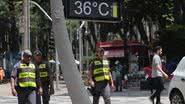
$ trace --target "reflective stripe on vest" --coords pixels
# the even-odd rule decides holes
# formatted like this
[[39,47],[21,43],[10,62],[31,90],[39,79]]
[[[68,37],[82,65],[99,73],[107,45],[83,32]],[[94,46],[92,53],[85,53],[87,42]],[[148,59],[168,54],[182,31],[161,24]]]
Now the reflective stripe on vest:
[[94,61],[95,69],[94,68],[93,73],[95,81],[99,81],[110,80],[110,74],[109,76],[110,68],[108,66],[109,64],[107,60],[103,60],[102,62],[100,61]]
[[34,82],[19,82],[19,86],[22,87],[36,87],[36,83]]
[[103,72],[108,73],[110,72],[110,69],[108,68],[102,68],[104,69],[100,68],[93,71],[94,76],[96,74],[105,73]]
[[19,68],[22,69],[31,68],[35,68],[35,65],[33,64],[29,64],[29,66],[28,66],[25,64],[23,64],[21,63]]
[[46,69],[46,64],[41,64],[39,65],[40,77],[48,77],[48,73]]
[[40,72],[40,77],[47,77],[48,76],[48,72]]
[[40,69],[46,68],[46,64],[40,64],[39,66],[39,70]]
[[19,74],[19,78],[27,78],[28,76],[32,78],[36,78],[36,77],[35,73],[31,72],[23,72]]
[[29,64],[29,65],[21,63],[19,66],[18,82],[18,83],[20,87],[36,87],[36,78],[35,80],[36,76],[35,70],[36,72],[35,65],[33,64]]

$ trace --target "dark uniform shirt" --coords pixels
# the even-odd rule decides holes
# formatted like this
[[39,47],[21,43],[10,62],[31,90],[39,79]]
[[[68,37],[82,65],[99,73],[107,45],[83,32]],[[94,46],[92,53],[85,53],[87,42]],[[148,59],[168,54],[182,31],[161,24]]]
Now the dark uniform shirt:
[[[41,72],[39,68],[39,65],[43,64],[47,64],[46,65],[45,71],[48,72],[48,76],[46,77],[42,77],[44,78],[40,77],[41,85],[44,86],[49,86],[50,84],[50,79],[51,71],[49,69],[48,63],[44,61],[40,62],[42,63],[36,64],[35,62],[36,69],[37,69],[39,73]],[[39,74],[39,75],[40,75],[41,74]]]

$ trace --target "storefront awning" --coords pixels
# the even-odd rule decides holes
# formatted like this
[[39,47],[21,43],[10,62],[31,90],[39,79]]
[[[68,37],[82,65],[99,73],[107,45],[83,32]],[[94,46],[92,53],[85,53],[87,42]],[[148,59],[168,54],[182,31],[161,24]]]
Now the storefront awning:
[[[113,47],[123,47],[124,45],[124,41],[111,41],[109,42],[98,42],[96,45],[96,47],[108,48]],[[140,46],[144,44],[139,43],[141,42],[133,41],[127,41],[127,45],[130,46]]]
[[104,56],[108,58],[117,57],[124,57],[124,49],[107,49],[109,50],[105,50],[104,55]]

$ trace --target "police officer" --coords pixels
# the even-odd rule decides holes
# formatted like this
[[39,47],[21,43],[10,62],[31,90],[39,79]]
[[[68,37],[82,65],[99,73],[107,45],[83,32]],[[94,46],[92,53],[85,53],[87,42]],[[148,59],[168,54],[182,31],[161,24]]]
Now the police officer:
[[91,62],[90,67],[88,73],[88,79],[90,84],[93,88],[93,104],[99,104],[99,99],[102,94],[105,104],[111,104],[110,98],[111,88],[115,89],[115,88],[112,77],[110,71],[109,63],[108,60],[104,59],[104,49],[102,48],[98,48],[97,53],[97,58],[96,58]]
[[30,51],[31,50],[24,50],[23,53],[23,59],[16,64],[15,65],[13,71],[12,69],[11,78],[11,87],[12,95],[14,96],[18,96],[18,104],[36,104],[36,87],[37,87],[36,83],[36,79],[38,79],[38,92],[41,96],[42,92],[42,88],[41,87],[39,78],[38,73],[36,70],[36,69],[35,65],[31,62],[31,58],[32,54]]
[[[44,104],[49,104],[50,96],[52,94],[54,94],[53,79],[51,71],[49,69],[47,62],[43,61],[42,58],[42,53],[38,50],[37,49],[34,53],[34,57],[35,65],[39,71],[40,79],[43,91],[42,97],[43,103]],[[37,97],[37,104],[41,104],[41,98],[38,94]]]

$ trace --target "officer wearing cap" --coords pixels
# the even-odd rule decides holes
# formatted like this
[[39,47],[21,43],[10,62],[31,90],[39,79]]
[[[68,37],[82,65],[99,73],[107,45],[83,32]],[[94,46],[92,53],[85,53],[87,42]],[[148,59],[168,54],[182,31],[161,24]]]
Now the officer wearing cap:
[[[54,94],[53,78],[51,71],[49,69],[47,62],[43,61],[42,58],[42,53],[38,50],[37,49],[34,53],[34,61],[35,65],[39,71],[40,79],[43,91],[42,98],[43,104],[49,104],[50,96],[52,94]],[[41,104],[41,98],[38,94],[37,97],[37,104]]]
[[93,104],[99,104],[99,99],[102,94],[105,104],[111,104],[110,98],[111,88],[114,89],[115,89],[115,88],[110,70],[109,62],[108,60],[104,58],[104,49],[102,48],[98,48],[97,51],[97,57],[91,62],[90,67],[88,71],[88,79],[90,84],[93,89]]
[[18,97],[18,104],[36,104],[36,91],[37,83],[36,79],[38,79],[38,92],[41,96],[42,92],[42,89],[40,83],[39,76],[35,66],[31,61],[32,52],[31,54],[30,50],[24,50],[23,52],[23,56],[22,60],[15,64],[14,67],[14,68],[11,73],[11,87],[12,95]]

